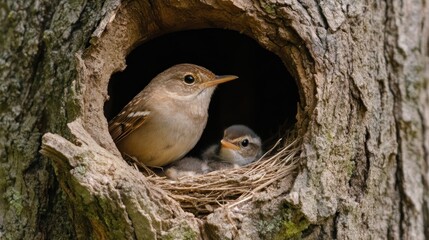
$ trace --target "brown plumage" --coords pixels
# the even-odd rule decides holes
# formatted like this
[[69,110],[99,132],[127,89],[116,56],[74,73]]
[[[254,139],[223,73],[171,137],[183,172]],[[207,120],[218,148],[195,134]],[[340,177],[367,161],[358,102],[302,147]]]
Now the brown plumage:
[[217,85],[238,78],[234,76],[217,76],[205,68],[191,64],[179,64],[168,69],[158,75],[135,97],[124,107],[120,113],[109,122],[109,131],[120,152],[148,166],[163,166],[182,157],[193,148],[199,139],[206,125],[208,114],[208,109],[211,97]]

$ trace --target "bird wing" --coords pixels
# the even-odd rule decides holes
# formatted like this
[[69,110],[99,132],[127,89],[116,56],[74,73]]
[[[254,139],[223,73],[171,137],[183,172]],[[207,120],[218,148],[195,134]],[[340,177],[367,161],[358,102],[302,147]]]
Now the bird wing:
[[139,105],[132,102],[129,103],[122,111],[109,122],[109,131],[115,143],[119,142],[131,133],[142,125],[147,120],[150,115],[150,111],[136,107]]

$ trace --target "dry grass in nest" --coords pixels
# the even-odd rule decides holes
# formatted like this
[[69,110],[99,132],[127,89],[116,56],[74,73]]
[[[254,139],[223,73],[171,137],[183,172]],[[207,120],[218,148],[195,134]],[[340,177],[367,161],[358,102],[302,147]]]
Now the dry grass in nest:
[[265,189],[278,180],[288,178],[292,178],[293,173],[297,166],[297,162],[299,158],[299,140],[295,139],[292,141],[283,141],[280,139],[273,147],[258,160],[248,165],[239,168],[214,171],[204,175],[183,178],[178,181],[174,181],[165,177],[161,177],[153,173],[150,169],[146,169],[148,174],[148,180],[153,184],[167,191],[172,198],[179,202],[182,208],[186,211],[194,213],[197,216],[203,216],[212,212],[216,208],[223,206],[230,208],[242,203],[249,201],[257,193]]

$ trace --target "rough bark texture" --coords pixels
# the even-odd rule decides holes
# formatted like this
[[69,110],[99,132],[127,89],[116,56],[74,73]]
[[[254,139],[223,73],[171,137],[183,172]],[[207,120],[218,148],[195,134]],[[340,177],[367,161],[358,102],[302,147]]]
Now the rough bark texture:
[[73,238],[75,234],[72,222],[72,213],[67,211],[64,193],[58,188],[58,184],[48,160],[39,154],[42,134],[49,131],[56,132],[66,135],[66,123],[81,113],[76,92],[80,87],[76,81],[77,77],[75,54],[84,48],[96,25],[105,14],[113,10],[112,3],[88,3],[84,1],[24,1],[3,1],[0,5],[0,73],[1,77],[0,98],[0,196],[0,239],[42,239],[47,238],[56,239]]
[[[8,1],[0,5],[0,73],[2,81],[0,85],[0,239],[146,239],[157,238],[174,239],[210,237],[216,239],[281,239],[293,237],[331,239],[429,239],[429,73],[427,68],[429,61],[429,7],[425,1],[415,1],[407,4],[395,1],[360,2],[336,1],[143,1],[108,1],[95,3],[91,1]],[[142,174],[122,161],[108,133],[103,111],[109,78],[113,72],[123,69],[125,56],[139,43],[168,32],[209,27],[228,28],[251,36],[263,46],[279,55],[299,84],[301,97],[296,128],[303,137],[301,169],[291,191],[281,181],[249,202],[228,211],[221,208],[202,221],[185,212],[159,189],[147,183]],[[51,159],[40,156],[41,138],[46,131],[43,140],[43,153]]]

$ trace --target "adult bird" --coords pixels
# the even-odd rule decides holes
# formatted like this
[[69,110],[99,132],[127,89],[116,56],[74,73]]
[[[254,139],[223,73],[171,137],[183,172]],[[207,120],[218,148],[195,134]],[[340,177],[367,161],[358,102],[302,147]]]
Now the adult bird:
[[163,166],[181,158],[192,149],[200,138],[207,122],[209,104],[213,93],[217,85],[238,78],[232,75],[218,76],[205,68],[191,64],[178,64],[166,70],[158,75],[120,111],[120,113],[109,122],[109,131],[116,145],[121,153],[130,157],[147,166],[157,167]]

